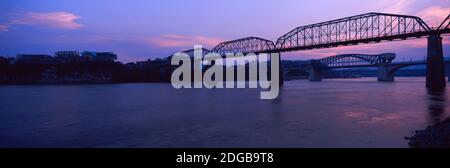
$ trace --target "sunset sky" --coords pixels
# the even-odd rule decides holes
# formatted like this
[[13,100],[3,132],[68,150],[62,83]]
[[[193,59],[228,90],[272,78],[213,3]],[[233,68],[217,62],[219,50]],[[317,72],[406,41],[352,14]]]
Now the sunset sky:
[[[207,48],[212,48],[220,42],[250,36],[255,36],[275,41],[278,37],[299,26],[370,12],[382,12],[413,15],[423,18],[430,27],[437,27],[450,12],[450,0],[305,0],[286,0],[282,1],[270,0],[214,0],[166,0],[162,1],[144,0],[134,0],[130,1],[118,0],[41,0],[37,1],[23,0],[2,0],[0,4],[0,55],[7,56],[14,56],[19,53],[31,53],[50,54],[59,50],[73,50],[112,51],[119,54],[119,60],[126,62],[165,57],[180,50],[192,48],[194,44],[202,44]],[[394,52],[400,57],[417,59],[426,56],[426,39],[413,40],[327,49],[283,53],[284,59],[303,59],[318,58],[337,54],[354,53],[374,54],[384,52]],[[446,36],[444,42],[444,56],[450,56],[450,37]]]

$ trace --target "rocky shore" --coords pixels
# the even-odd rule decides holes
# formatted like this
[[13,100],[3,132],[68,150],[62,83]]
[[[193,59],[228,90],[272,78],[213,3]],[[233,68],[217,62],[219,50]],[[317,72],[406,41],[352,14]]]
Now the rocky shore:
[[429,126],[424,130],[419,130],[414,132],[416,133],[411,137],[405,137],[405,139],[409,140],[409,146],[415,148],[450,148],[450,118],[448,118],[443,121],[437,124]]

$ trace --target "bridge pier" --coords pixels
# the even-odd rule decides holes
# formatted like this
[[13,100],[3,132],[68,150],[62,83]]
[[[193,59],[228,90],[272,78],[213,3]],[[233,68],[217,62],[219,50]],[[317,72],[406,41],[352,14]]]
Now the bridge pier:
[[309,80],[312,81],[322,81],[322,74],[321,69],[316,69],[314,68],[310,70],[309,76]]
[[[281,53],[278,53],[278,57],[279,57],[277,61],[278,61],[278,74],[279,86],[283,86],[284,84],[284,74],[282,64],[281,57]],[[268,71],[268,75],[270,75],[270,77],[271,81],[274,77],[273,75],[272,77],[272,72],[270,71]],[[276,61],[272,59],[270,59],[270,65],[272,68],[272,61]],[[271,56],[268,57],[271,58]],[[272,70],[272,69],[273,68],[269,69]]]
[[391,71],[389,67],[385,65],[380,65],[382,66],[378,66],[378,78],[377,76],[378,81],[383,81],[390,82],[394,81],[394,72]]
[[284,75],[282,63],[281,58],[281,53],[277,54],[279,55],[279,60],[278,58],[279,64],[279,82],[280,86],[283,86],[284,84]]
[[446,63],[445,66],[445,74],[446,72],[448,82],[450,82],[450,63]]
[[440,91],[444,90],[446,86],[445,75],[445,65],[443,55],[442,42],[442,38],[441,36],[437,34],[433,34],[428,37],[427,58],[427,66],[426,83],[426,87],[431,90],[434,91]]

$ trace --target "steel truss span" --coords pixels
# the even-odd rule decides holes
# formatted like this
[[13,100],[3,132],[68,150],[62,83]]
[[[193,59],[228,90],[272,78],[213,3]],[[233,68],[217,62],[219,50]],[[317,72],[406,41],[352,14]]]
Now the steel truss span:
[[430,28],[421,18],[415,16],[380,13],[373,12],[324,22],[298,27],[278,38],[276,42],[257,37],[249,37],[220,43],[211,51],[224,55],[228,53],[276,53],[301,50],[327,48],[350,45],[355,45],[363,43],[377,43],[382,41],[403,40],[411,38],[420,38],[424,36],[437,35],[450,33],[450,15],[435,29]]
[[386,53],[382,54],[376,55],[352,54],[347,54],[332,56],[324,58],[318,60],[314,60],[313,64],[314,68],[329,68],[350,67],[361,66],[374,65],[372,66],[385,65],[391,63],[395,58],[396,57],[395,53]]
[[442,31],[442,33],[450,33],[450,13],[446,18],[440,25],[437,30],[440,31]]
[[217,53],[224,55],[228,53],[259,53],[262,51],[268,51],[273,50],[275,46],[273,41],[272,43],[272,41],[256,37],[248,37],[240,39],[224,42],[223,42],[218,45],[212,49],[212,52]]
[[414,37],[418,38],[426,35],[431,30],[425,22],[421,18],[413,16],[378,13],[368,13],[360,15],[324,22],[305,26],[298,27],[279,38],[276,43],[277,50],[284,51],[302,50],[309,49],[334,47],[344,45],[355,45],[359,43],[366,43],[379,42],[383,40],[388,40],[405,39]]

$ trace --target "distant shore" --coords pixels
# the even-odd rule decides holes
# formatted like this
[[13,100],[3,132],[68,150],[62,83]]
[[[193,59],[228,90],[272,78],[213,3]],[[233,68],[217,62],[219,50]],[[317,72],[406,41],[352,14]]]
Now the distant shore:
[[[75,62],[53,63],[10,63],[6,61],[0,61],[0,84],[96,84],[119,83],[166,83],[170,82],[172,72],[178,67],[171,65],[169,59],[157,59],[140,62],[124,64],[116,61],[85,61]],[[373,70],[337,71],[331,70],[323,71],[323,78],[349,78],[372,77],[376,76],[377,72]],[[298,71],[291,71],[283,76],[284,80],[308,79],[309,72],[302,70]],[[425,70],[399,70],[395,75],[400,77],[417,76],[425,76]],[[293,63],[289,61],[283,61],[283,66]]]

